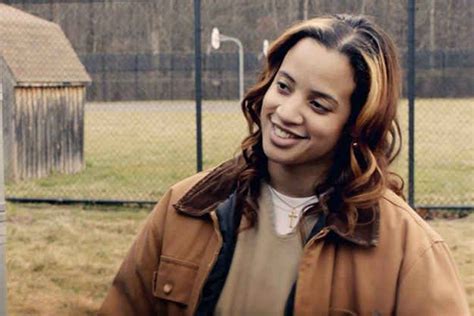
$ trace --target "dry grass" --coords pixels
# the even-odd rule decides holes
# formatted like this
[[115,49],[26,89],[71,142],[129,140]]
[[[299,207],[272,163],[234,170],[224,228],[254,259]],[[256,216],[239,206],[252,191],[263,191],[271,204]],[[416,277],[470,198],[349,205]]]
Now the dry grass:
[[462,219],[450,220],[441,220],[439,219],[429,222],[435,229],[447,242],[452,252],[454,259],[458,266],[461,278],[464,284],[466,291],[470,308],[471,314],[474,314],[474,233],[474,214],[469,215],[471,216]]
[[149,210],[143,210],[120,208],[98,210],[89,208],[35,205],[22,205],[8,204],[7,217],[7,263],[8,315],[94,315],[110,284],[112,278],[145,217]]
[[[95,314],[104,297],[112,279],[145,218],[148,213],[148,209],[116,208],[92,208],[43,205],[29,205],[7,204],[7,229],[8,311],[9,315],[91,315]],[[430,222],[447,240],[460,269],[461,277],[466,287],[471,310],[474,313],[474,273],[472,266],[474,259],[474,214],[467,218],[455,220],[438,220]]]

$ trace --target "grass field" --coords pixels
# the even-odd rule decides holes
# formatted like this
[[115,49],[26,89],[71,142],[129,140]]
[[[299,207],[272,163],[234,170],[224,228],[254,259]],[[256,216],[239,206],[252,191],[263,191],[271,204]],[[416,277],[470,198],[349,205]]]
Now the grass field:
[[[127,251],[148,213],[149,209],[115,208],[93,208],[41,205],[7,204],[7,267],[8,315],[95,315],[117,270]],[[443,220],[429,221],[432,225],[447,241],[459,268],[461,277],[466,289],[471,310],[474,314],[474,272],[472,268],[474,260],[474,214],[466,218],[455,220]]]
[[[196,172],[196,160],[195,118],[193,110],[193,101],[158,101],[150,102],[96,103],[87,105],[85,119],[85,168],[82,172],[72,175],[55,174],[47,178],[16,183],[7,185],[7,195],[13,197],[47,197],[134,200],[157,200],[170,184]],[[474,99],[416,99],[416,137],[415,141],[416,165],[416,200],[418,204],[451,204],[474,205],[474,123]],[[236,101],[206,101],[203,110],[203,138],[204,168],[210,167],[233,156],[238,150],[240,142],[246,133],[246,125],[240,113],[239,106]],[[407,106],[404,100],[400,107],[400,119],[404,133],[404,149],[396,165],[396,169],[406,180],[407,170]]]

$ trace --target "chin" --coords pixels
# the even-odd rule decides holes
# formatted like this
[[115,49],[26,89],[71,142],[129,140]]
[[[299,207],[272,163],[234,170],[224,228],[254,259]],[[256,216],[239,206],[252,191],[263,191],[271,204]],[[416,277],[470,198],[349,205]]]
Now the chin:
[[282,165],[286,165],[288,166],[295,165],[299,163],[298,159],[290,155],[286,154],[279,153],[278,154],[277,149],[274,148],[266,149],[264,145],[263,151],[268,161],[271,162]]
[[308,170],[318,169],[322,167],[327,168],[331,165],[333,161],[333,157],[332,153],[327,153],[320,155],[314,154],[314,156],[310,156],[307,154],[301,153],[295,154],[297,153],[282,152],[277,148],[271,146],[263,146],[263,151],[268,161],[274,164],[289,168],[309,168]]

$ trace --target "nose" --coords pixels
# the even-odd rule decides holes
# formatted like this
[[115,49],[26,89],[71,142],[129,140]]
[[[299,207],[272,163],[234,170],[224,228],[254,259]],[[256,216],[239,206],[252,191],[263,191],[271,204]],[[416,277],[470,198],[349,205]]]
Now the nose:
[[302,113],[303,105],[302,107],[304,101],[300,98],[296,96],[292,96],[287,98],[281,103],[277,107],[275,111],[276,115],[281,121],[283,123],[291,125],[295,125],[302,124],[304,120]]

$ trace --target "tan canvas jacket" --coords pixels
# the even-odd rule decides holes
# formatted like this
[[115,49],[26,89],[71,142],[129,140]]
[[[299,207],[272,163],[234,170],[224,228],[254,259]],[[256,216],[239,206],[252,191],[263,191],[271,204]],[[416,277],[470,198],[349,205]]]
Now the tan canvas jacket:
[[[380,201],[380,210],[375,222],[358,225],[354,234],[344,237],[345,225],[337,218],[328,218],[326,227],[305,245],[299,268],[294,314],[299,315],[469,315],[465,293],[456,268],[447,246],[441,237],[412,210],[404,201],[388,190]],[[99,313],[101,315],[193,315],[199,303],[200,294],[219,253],[222,243],[218,222],[214,212],[217,202],[223,200],[231,186],[217,188],[209,185],[209,180],[215,177],[225,177],[229,170],[221,166],[210,172],[204,172],[189,178],[171,187],[148,217],[145,227],[136,239],[113,282]],[[340,237],[337,243],[328,239],[332,233]]]

